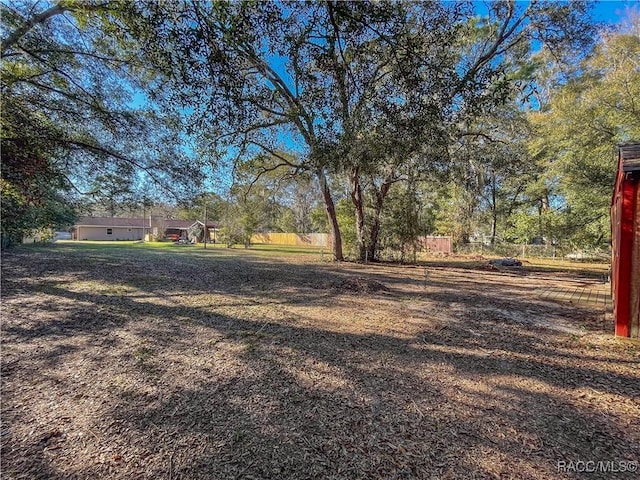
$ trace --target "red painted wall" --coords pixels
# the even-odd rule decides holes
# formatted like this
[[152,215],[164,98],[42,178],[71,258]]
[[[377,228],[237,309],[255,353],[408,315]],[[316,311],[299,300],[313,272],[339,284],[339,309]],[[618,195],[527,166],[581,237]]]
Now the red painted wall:
[[[631,336],[631,325],[638,313],[637,306],[632,305],[632,300],[637,300],[637,292],[633,293],[635,289],[640,288],[640,272],[638,266],[638,258],[634,258],[634,252],[637,248],[635,234],[638,227],[637,222],[639,205],[637,201],[638,193],[638,175],[625,174],[622,170],[622,163],[620,159],[611,210],[612,234],[612,291],[614,306],[615,330],[616,336],[627,337]],[[637,335],[637,328],[633,333]]]

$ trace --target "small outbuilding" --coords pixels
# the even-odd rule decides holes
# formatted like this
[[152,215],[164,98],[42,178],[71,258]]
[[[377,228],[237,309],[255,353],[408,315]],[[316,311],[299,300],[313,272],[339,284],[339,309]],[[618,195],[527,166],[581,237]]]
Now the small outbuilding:
[[[71,230],[73,240],[163,240],[171,240],[176,241],[181,239],[186,241],[194,239],[201,243],[204,239],[204,223],[199,221],[164,219],[160,217],[145,218],[101,217],[80,217]],[[206,230],[210,233],[206,241],[215,243],[217,239],[218,225],[208,222]]]
[[[194,238],[199,242],[203,242],[205,237],[205,233],[204,223],[198,220],[194,222],[189,220],[160,220],[156,222],[161,227],[159,231],[164,231],[163,238],[166,239],[176,241],[181,239],[186,240],[193,240]],[[207,243],[216,243],[217,239],[218,225],[214,223],[207,222],[207,230],[209,234],[207,238]]]
[[145,220],[141,218],[94,217],[81,217],[71,229],[72,235],[74,240],[142,240],[149,229],[149,220]]
[[615,335],[622,337],[640,338],[640,143],[621,145],[618,152],[618,167],[611,209],[612,241],[612,273],[611,278],[615,325]]

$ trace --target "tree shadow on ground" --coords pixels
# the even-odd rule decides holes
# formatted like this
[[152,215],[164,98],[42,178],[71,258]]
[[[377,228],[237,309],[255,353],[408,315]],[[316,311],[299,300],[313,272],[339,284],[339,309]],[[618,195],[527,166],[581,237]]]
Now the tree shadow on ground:
[[[406,316],[398,315],[400,334],[338,330],[309,316],[299,308],[345,306],[357,298],[315,287],[334,283],[359,269],[233,259],[209,267],[221,276],[190,276],[192,264],[163,263],[145,277],[137,270],[147,262],[99,255],[74,264],[56,259],[13,270],[10,264],[3,294],[21,308],[3,326],[3,340],[11,368],[2,368],[5,409],[2,459],[10,477],[21,478],[244,478],[488,478],[492,477],[557,478],[557,460],[636,460],[640,454],[637,404],[640,388],[631,364],[621,372],[610,368],[611,357],[581,350],[541,328],[525,328],[473,310],[482,301],[493,301],[495,292],[475,293],[455,302],[467,307],[444,325],[432,321],[428,307],[418,331],[402,330]],[[410,297],[441,309],[450,297],[416,290],[414,277],[403,290],[400,278],[388,275],[392,300]],[[170,303],[188,291],[194,295],[219,294],[239,308],[236,315],[221,313],[221,303],[200,305]],[[243,308],[268,302],[294,309],[295,318],[245,315]],[[75,282],[97,282],[102,285],[131,287],[124,294],[78,291]],[[504,299],[505,308],[530,308],[526,296]],[[369,296],[372,308],[383,308],[375,296]],[[48,313],[41,319],[28,317],[40,309]],[[29,296],[45,295],[47,304]],[[432,288],[452,289],[450,282]]]

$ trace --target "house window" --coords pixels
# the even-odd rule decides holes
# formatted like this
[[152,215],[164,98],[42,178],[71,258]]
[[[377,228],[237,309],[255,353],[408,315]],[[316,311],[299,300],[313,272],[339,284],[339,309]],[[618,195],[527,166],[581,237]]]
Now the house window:
[[113,229],[109,228],[106,229],[106,234],[108,235],[112,235],[113,233]]

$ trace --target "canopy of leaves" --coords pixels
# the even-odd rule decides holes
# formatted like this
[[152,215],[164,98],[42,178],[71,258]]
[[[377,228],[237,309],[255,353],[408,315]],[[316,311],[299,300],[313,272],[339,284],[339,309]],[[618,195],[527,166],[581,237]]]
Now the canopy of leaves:
[[555,188],[563,201],[557,206],[563,213],[561,223],[563,236],[580,245],[605,246],[609,238],[609,209],[616,171],[616,145],[640,139],[640,37],[637,33],[640,27],[636,15],[629,30],[606,33],[593,52],[581,62],[579,75],[552,91],[549,103],[539,112],[529,115],[537,134],[530,146],[532,155],[545,169],[544,183]]
[[[93,3],[62,3],[49,6],[31,2],[0,5],[5,35],[2,41],[1,89],[3,101],[2,129],[3,195],[14,200],[3,202],[3,236],[15,241],[30,231],[69,223],[79,200],[90,190],[96,179],[112,177],[134,184],[144,177],[160,186],[176,188],[197,178],[199,169],[191,162],[187,161],[178,122],[151,109],[144,109],[134,96],[137,91],[136,81],[130,74],[134,58],[125,56],[112,38],[103,34],[96,19],[112,5]],[[36,212],[27,219],[25,209]]]

